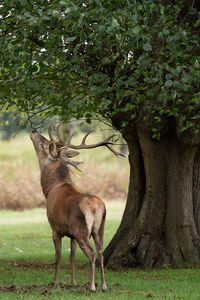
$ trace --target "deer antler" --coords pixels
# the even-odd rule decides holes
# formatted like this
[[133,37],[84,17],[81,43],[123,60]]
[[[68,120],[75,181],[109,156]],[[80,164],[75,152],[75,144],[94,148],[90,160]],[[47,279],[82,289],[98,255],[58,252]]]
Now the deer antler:
[[[64,145],[58,149],[56,149],[56,142],[53,137],[51,132],[52,126],[52,125],[49,126],[48,131],[51,142],[50,147],[50,152],[53,158],[57,158],[60,152],[61,159],[63,160],[62,154],[61,150],[70,148],[73,149],[89,149],[96,148],[101,146],[105,146],[106,147],[118,157],[126,157],[126,156],[112,148],[113,147],[110,146],[115,144],[109,140],[118,135],[114,134],[108,137],[99,143],[87,145],[86,140],[88,137],[93,131],[93,130],[90,131],[85,134],[80,144],[81,145],[72,145],[71,141],[74,135],[73,133],[64,143],[61,137],[59,129],[60,129],[60,125],[59,123],[56,127],[57,136],[59,144]],[[78,170],[82,172],[77,166],[83,162],[78,162],[70,160],[65,158],[65,163],[69,164]]]
[[48,131],[49,137],[51,141],[51,142],[55,142],[54,138],[53,137],[51,132],[52,126],[51,124],[48,128]]
[[56,127],[56,131],[59,143],[62,145],[64,145],[64,141],[62,139],[60,132],[60,128],[61,124],[59,123]]
[[105,146],[118,157],[122,156],[125,157],[123,154],[118,152],[110,146],[115,144],[109,140],[118,135],[114,134],[108,137],[101,142],[95,144],[87,145],[86,142],[87,137],[94,131],[92,130],[85,134],[80,145],[73,145],[71,142],[73,135],[73,134],[71,135],[65,143],[65,146],[60,148],[59,151],[62,149],[66,148],[66,147],[74,149],[89,149],[98,147],[103,146]]
[[49,136],[51,142],[49,146],[49,150],[52,157],[54,159],[58,158],[58,153],[56,147],[57,149],[56,144],[56,142],[53,137],[51,131],[52,126],[51,124],[48,128],[48,132]]

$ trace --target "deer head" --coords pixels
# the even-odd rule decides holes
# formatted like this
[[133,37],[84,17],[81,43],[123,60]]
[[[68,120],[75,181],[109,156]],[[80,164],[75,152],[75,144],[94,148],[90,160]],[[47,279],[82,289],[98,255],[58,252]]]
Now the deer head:
[[78,167],[78,164],[82,163],[80,162],[74,162],[69,159],[72,158],[78,155],[80,153],[77,151],[73,151],[65,148],[61,149],[62,145],[58,142],[52,139],[52,136],[49,129],[50,136],[50,140],[47,139],[43,136],[36,130],[34,130],[36,129],[32,130],[30,136],[35,148],[36,153],[38,158],[40,169],[42,170],[46,165],[51,163],[59,159],[66,165],[70,164],[71,165],[81,171]]

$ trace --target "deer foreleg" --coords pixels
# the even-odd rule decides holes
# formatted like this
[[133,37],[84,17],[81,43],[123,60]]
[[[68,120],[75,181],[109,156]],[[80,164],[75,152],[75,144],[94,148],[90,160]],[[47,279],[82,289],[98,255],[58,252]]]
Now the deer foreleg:
[[53,232],[53,240],[55,248],[55,252],[56,264],[55,273],[54,286],[57,286],[59,283],[59,269],[61,261],[61,237],[55,232]]
[[71,265],[72,275],[72,279],[71,283],[73,287],[76,287],[77,283],[76,285],[75,273],[75,269],[74,267],[75,257],[76,245],[77,243],[75,239],[71,238],[71,248],[70,259]]

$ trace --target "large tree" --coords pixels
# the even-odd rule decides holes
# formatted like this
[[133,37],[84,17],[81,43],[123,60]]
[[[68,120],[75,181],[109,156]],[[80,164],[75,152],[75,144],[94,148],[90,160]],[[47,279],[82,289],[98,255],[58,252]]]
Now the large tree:
[[110,120],[114,127],[121,131],[129,147],[130,175],[130,182],[127,202],[121,223],[115,235],[105,251],[105,263],[112,268],[138,266],[149,267],[167,264],[177,265],[200,264],[200,147],[200,96],[199,92],[200,80],[200,22],[198,1],[138,0],[91,0],[87,1],[75,0],[47,0],[11,0],[2,2],[0,9],[0,77],[1,81],[0,98],[1,104],[7,107],[17,106],[20,111],[27,111],[29,117],[37,111],[45,110],[46,117],[57,114],[68,119],[72,117],[91,119],[95,114]]

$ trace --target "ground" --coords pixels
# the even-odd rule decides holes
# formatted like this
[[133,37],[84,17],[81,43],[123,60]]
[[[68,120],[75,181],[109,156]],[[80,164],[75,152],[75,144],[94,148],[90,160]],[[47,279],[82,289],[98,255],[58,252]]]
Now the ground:
[[[100,287],[100,270],[96,268],[96,275],[97,293],[91,294],[88,289],[89,275],[89,264],[87,259],[78,248],[76,258],[76,275],[78,284],[78,288],[71,288],[70,283],[71,275],[70,271],[69,254],[69,240],[65,238],[63,245],[63,254],[62,265],[60,273],[61,280],[61,284],[59,288],[55,289],[52,284],[54,273],[54,251],[51,239],[51,232],[46,217],[45,209],[35,209],[22,212],[4,211],[0,211],[0,225],[1,229],[0,236],[0,299],[65,299],[86,299],[90,298],[101,299],[144,299],[148,298],[159,299],[199,299],[200,295],[199,284],[200,268],[176,269],[165,268],[162,270],[156,270],[147,272],[137,269],[122,270],[118,272],[111,271],[106,269],[105,274],[108,287],[108,291],[102,293]],[[105,230],[105,246],[108,244],[119,224],[124,206],[123,202],[116,201],[106,203],[108,212]]]

